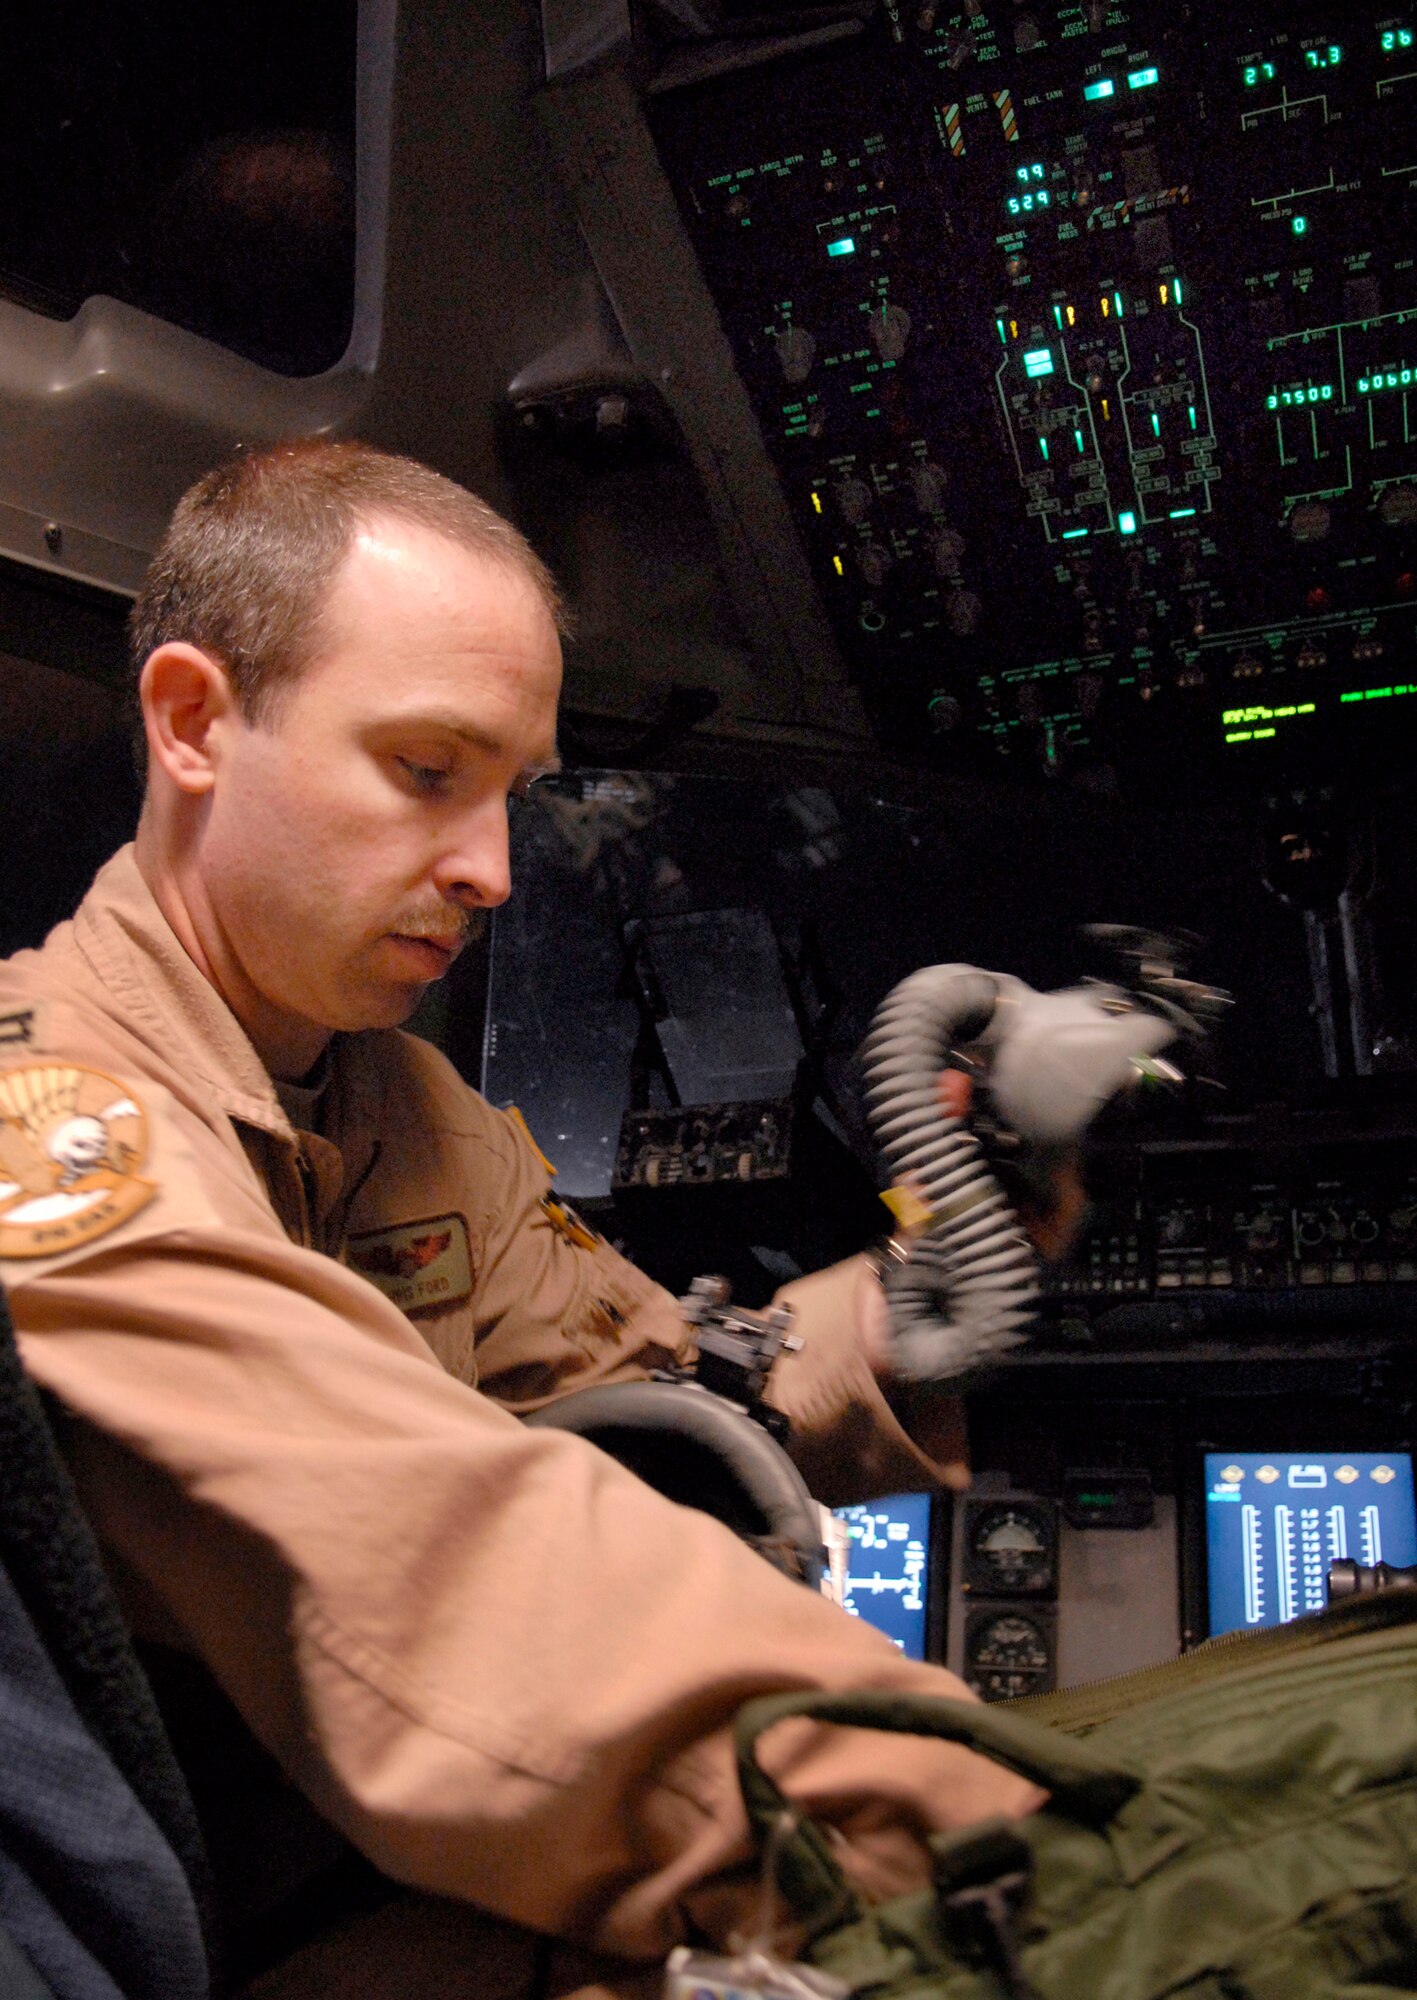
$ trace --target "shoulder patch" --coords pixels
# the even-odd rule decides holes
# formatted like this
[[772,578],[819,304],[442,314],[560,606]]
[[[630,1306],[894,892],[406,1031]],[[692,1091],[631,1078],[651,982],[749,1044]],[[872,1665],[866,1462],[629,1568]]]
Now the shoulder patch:
[[69,1065],[36,1064],[0,1073],[0,1258],[40,1258],[59,1254],[102,1237],[140,1211],[157,1193],[156,1183],[138,1177],[149,1148],[147,1116],[125,1087],[101,1071]]
[[462,1214],[453,1213],[349,1236],[346,1243],[347,1263],[406,1313],[456,1304],[471,1297],[473,1279],[468,1228]]

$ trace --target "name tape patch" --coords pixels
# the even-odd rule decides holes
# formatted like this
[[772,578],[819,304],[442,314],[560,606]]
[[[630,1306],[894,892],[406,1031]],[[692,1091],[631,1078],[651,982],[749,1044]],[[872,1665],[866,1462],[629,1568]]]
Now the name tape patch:
[[454,1304],[472,1296],[472,1270],[468,1229],[463,1216],[454,1213],[351,1236],[346,1245],[348,1263],[406,1313]]

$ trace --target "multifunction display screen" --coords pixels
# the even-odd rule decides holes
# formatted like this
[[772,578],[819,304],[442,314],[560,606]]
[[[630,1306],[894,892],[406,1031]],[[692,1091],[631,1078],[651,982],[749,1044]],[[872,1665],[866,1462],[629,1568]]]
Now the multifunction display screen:
[[926,1648],[927,1587],[931,1500],[928,1494],[897,1495],[835,1510],[837,1517],[848,1525],[851,1541],[845,1609],[885,1633],[909,1658],[924,1659]]
[[1405,1566],[1417,1563],[1417,1522],[1411,1457],[1406,1453],[1300,1453],[1209,1452],[1204,1457],[1205,1507],[1210,1629],[1212,1635],[1238,1629],[1278,1625],[1326,1606],[1328,1565],[1340,1559]]

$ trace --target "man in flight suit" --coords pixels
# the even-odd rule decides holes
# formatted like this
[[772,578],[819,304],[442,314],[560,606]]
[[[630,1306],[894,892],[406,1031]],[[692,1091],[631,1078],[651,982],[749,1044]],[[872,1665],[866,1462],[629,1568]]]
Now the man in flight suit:
[[[632,1378],[687,1348],[676,1303],[604,1244],[574,1240],[547,1205],[548,1169],[525,1132],[398,1026],[508,892],[507,803],[554,766],[560,615],[552,581],[520,536],[479,501],[422,467],[351,445],[311,442],[251,453],[201,480],[181,502],[133,616],[149,775],[137,839],[104,867],[74,919],[0,967],[0,1266],[30,1371],[74,1413],[74,1469],[137,1631],[201,1655],[251,1727],[320,1810],[391,1876],[466,1913],[467,1994],[499,1991],[474,1956],[510,1922],[646,1961],[697,1929],[720,1938],[745,1918],[754,1891],[727,1727],[749,1695],[803,1686],[964,1690],[774,1570],[709,1517],[674,1506],[579,1438],[521,1426],[512,1415],[587,1384]],[[769,1740],[769,1761],[798,1801],[839,1829],[843,1857],[864,1883],[895,1886],[919,1866],[921,1832],[1031,1806],[1031,1789],[962,1750],[792,1723]],[[908,1437],[863,1355],[860,1270],[848,1267],[785,1288],[804,1341],[772,1385],[818,1495],[843,1500],[946,1477],[948,1410]],[[367,1960],[348,1990],[383,1992]]]

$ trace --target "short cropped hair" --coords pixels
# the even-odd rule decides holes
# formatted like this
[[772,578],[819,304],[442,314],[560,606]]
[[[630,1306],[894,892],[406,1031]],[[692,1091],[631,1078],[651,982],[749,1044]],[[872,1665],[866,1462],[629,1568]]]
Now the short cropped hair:
[[182,497],[154,557],[128,622],[135,711],[138,679],[147,656],[164,643],[184,641],[212,655],[225,668],[241,713],[251,722],[269,721],[281,696],[310,664],[331,585],[358,528],[381,516],[422,527],[527,578],[562,633],[568,624],[554,578],[518,530],[472,493],[422,464],[354,441],[303,439],[243,451],[199,479]]

